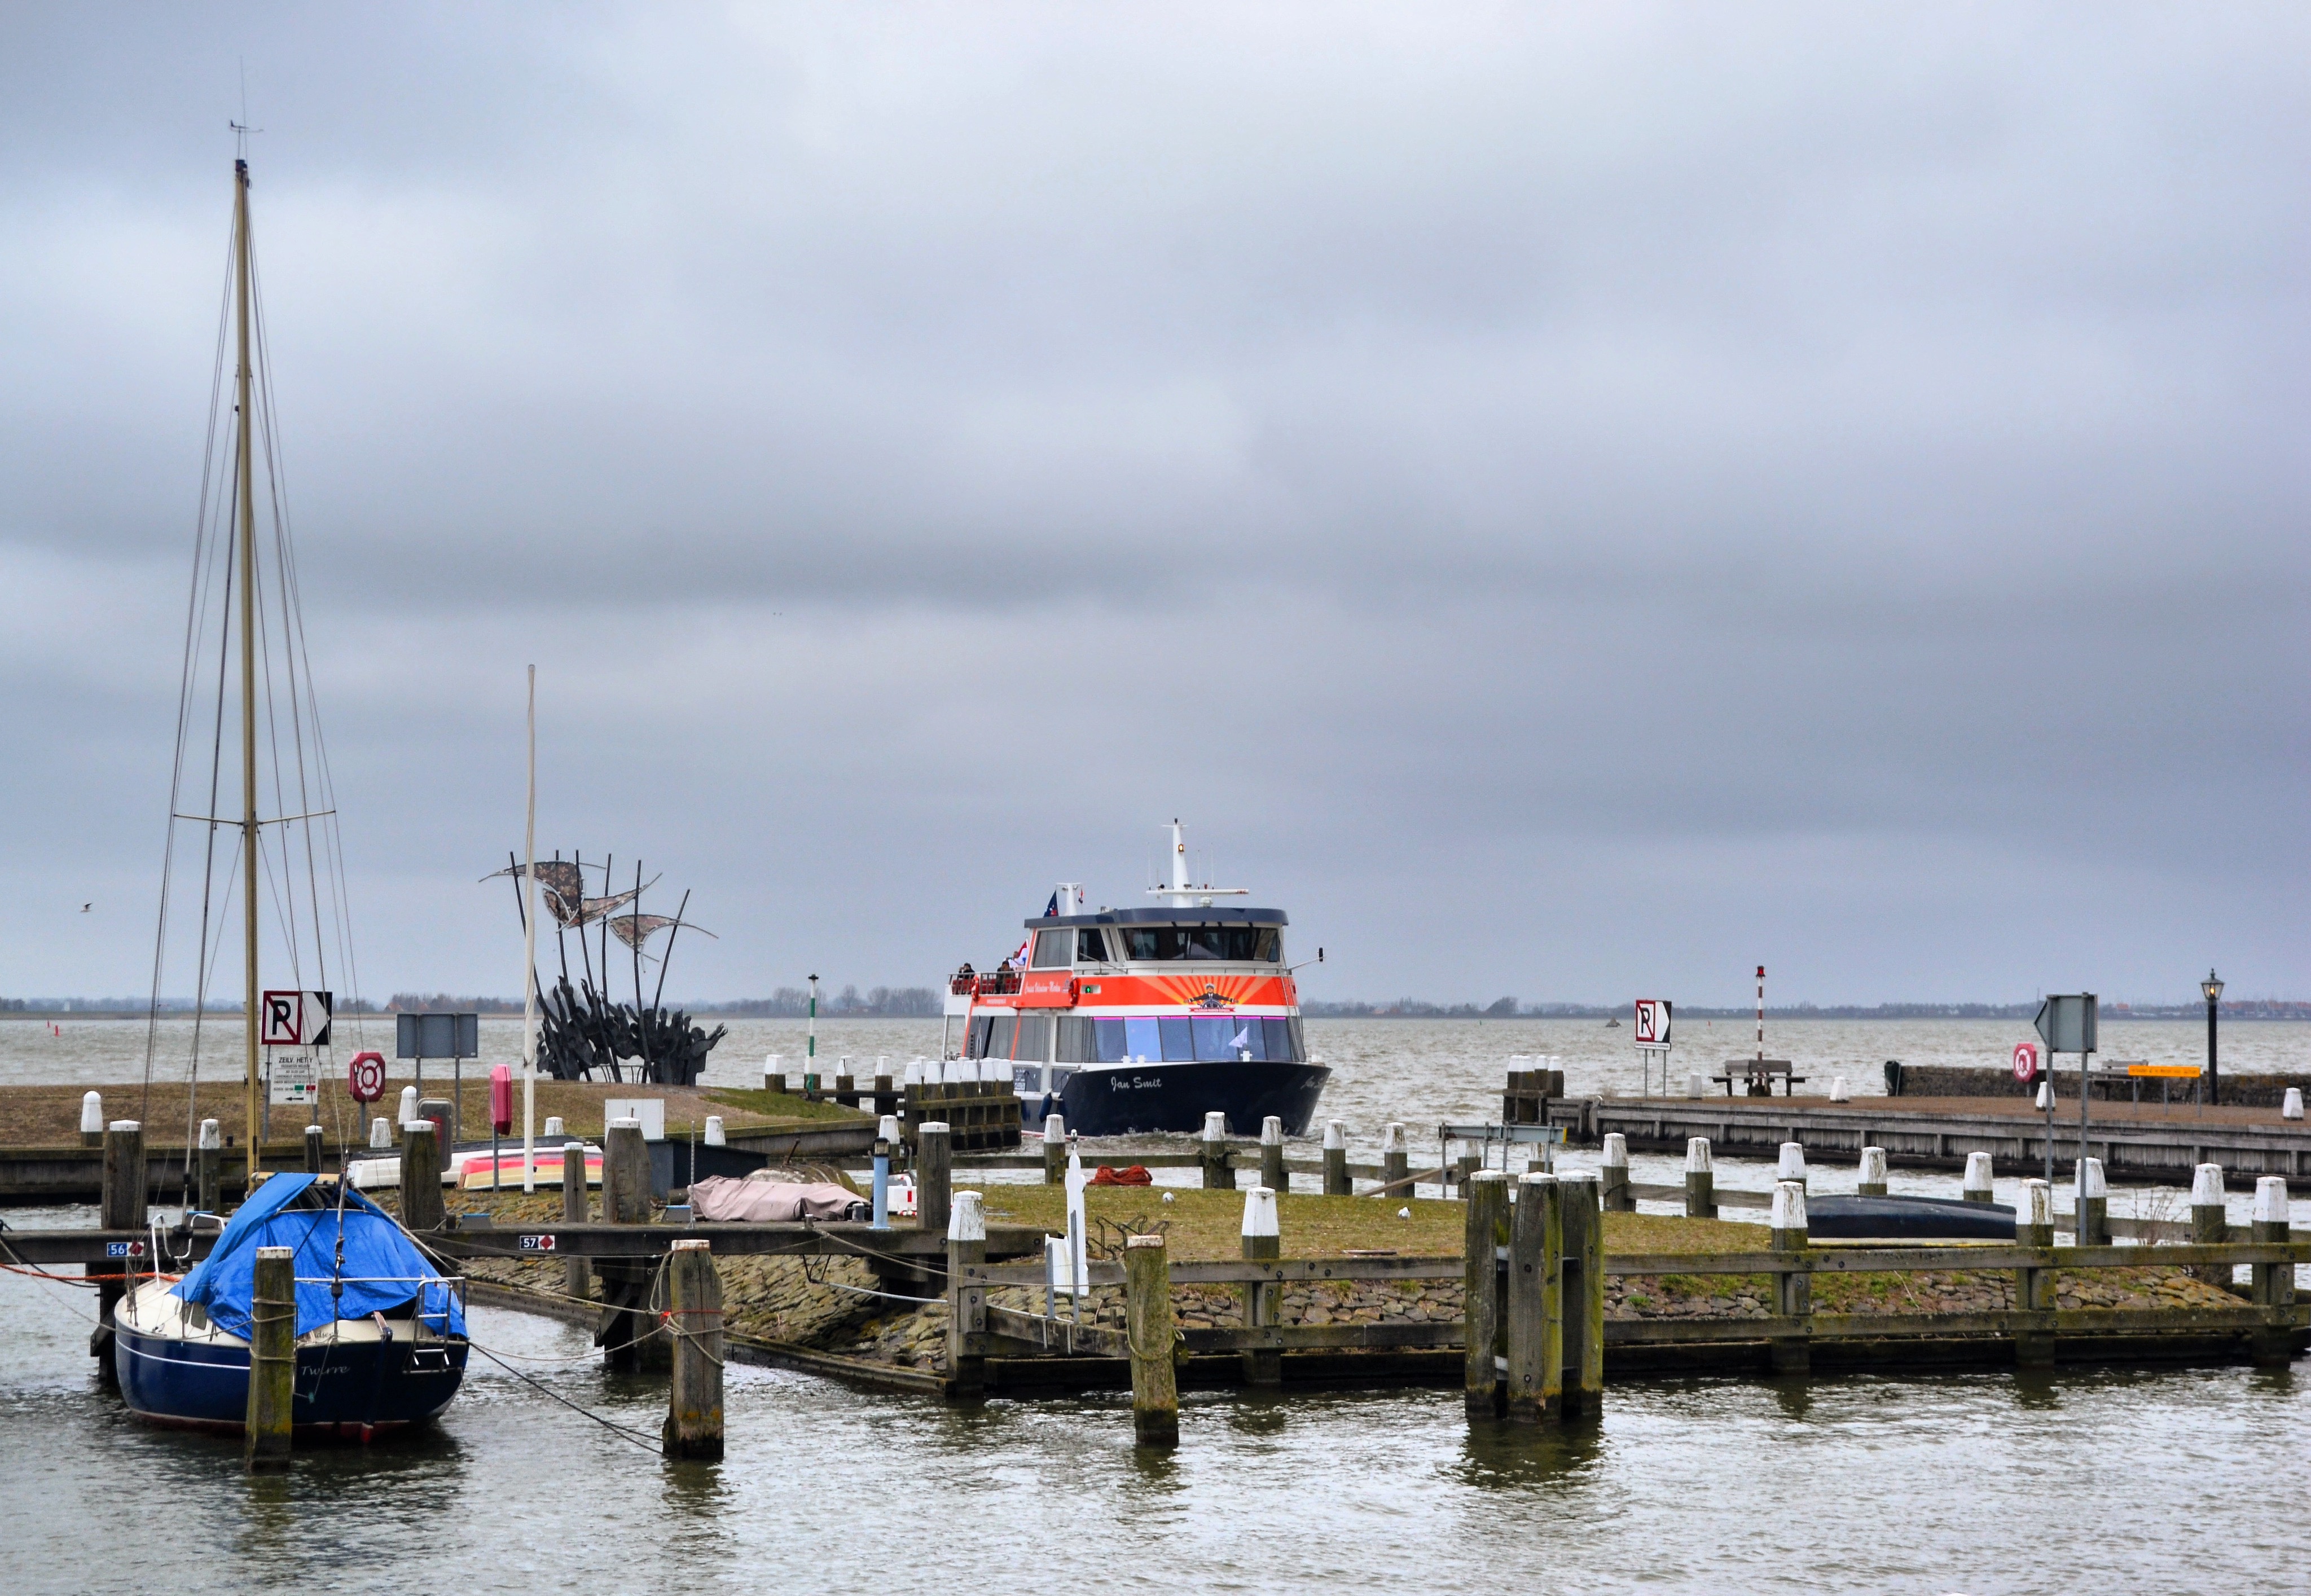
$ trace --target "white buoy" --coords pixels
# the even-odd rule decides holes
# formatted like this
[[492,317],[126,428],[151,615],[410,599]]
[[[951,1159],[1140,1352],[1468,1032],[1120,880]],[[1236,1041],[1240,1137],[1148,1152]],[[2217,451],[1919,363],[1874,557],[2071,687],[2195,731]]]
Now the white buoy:
[[1968,1199],[1986,1202],[1990,1200],[1993,1190],[1992,1155],[1985,1150],[1968,1153],[1963,1181],[1961,1196]]
[[548,1116],[540,1140],[550,1142],[558,1138],[566,1139],[566,1131],[563,1119],[559,1116]]
[[2223,1206],[2224,1201],[2222,1168],[2219,1164],[2202,1163],[2195,1166],[2190,1203],[2193,1208]]
[[1792,1181],[1803,1182],[1807,1177],[1805,1159],[1801,1144],[1792,1141],[1780,1144],[1776,1180],[1781,1181]]
[[2282,1119],[2298,1121],[2305,1119],[2304,1097],[2300,1087],[2288,1087],[2285,1092],[2281,1110]]
[[727,1146],[724,1120],[720,1115],[709,1115],[706,1120],[702,1138],[703,1144],[711,1147]]
[[2290,1220],[2288,1182],[2283,1176],[2264,1176],[2258,1179],[2252,1218],[2253,1223],[2287,1225]]
[[1255,1186],[1245,1190],[1241,1234],[1245,1238],[1276,1237],[1280,1234],[1275,1191],[1262,1186]]
[[1829,1093],[1830,1101],[1836,1103],[1850,1102],[1851,1095],[1848,1078],[1844,1074],[1833,1077]]
[[82,1103],[80,1130],[84,1137],[101,1137],[107,1122],[104,1118],[100,1092],[91,1090],[84,1094]]
[[956,1190],[952,1193],[952,1202],[946,1235],[947,1241],[985,1241],[986,1234],[982,1194],[975,1190]]
[[1685,1169],[1688,1174],[1713,1173],[1711,1143],[1707,1138],[1689,1138]]
[[1698,1072],[1689,1072],[1687,1076],[1686,1095],[1689,1098],[1698,1099],[1705,1096],[1705,1085],[1704,1074]]

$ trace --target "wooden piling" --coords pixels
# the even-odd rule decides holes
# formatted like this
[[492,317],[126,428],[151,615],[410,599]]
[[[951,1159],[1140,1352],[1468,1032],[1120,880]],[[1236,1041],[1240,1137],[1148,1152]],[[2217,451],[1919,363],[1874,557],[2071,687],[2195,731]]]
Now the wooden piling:
[[[1770,1247],[1774,1252],[1803,1254],[1809,1247],[1805,1189],[1799,1182],[1784,1181],[1776,1182],[1770,1220]],[[1777,1316],[1802,1320],[1811,1315],[1810,1278],[1801,1271],[1775,1276]],[[1810,1372],[1810,1341],[1803,1333],[1769,1338],[1771,1365],[1775,1374],[1805,1374]]]
[[1201,1184],[1204,1190],[1234,1190],[1234,1183],[1226,1141],[1226,1121],[1224,1112],[1207,1112],[1200,1142]]
[[436,1124],[422,1118],[403,1126],[399,1188],[402,1223],[410,1232],[420,1233],[440,1230],[445,1222],[446,1213],[436,1150],[439,1134]]
[[[1277,1260],[1282,1256],[1276,1191],[1263,1184],[1245,1190],[1241,1234],[1242,1255],[1247,1260]],[[1246,1328],[1271,1327],[1278,1322],[1281,1286],[1278,1283],[1253,1281],[1244,1286]],[[1243,1355],[1243,1377],[1248,1385],[1273,1386],[1281,1384],[1281,1351],[1254,1347]]]
[[1559,1179],[1562,1325],[1562,1414],[1567,1419],[1599,1417],[1602,1406],[1605,1298],[1604,1242],[1600,1183],[1585,1172],[1569,1172]]
[[197,1210],[213,1214],[220,1212],[222,1141],[219,1121],[214,1118],[203,1120],[199,1128],[196,1169]]
[[[2192,1241],[2197,1244],[2219,1244],[2228,1240],[2228,1229],[2223,1195],[2223,1173],[2220,1164],[2202,1162],[2195,1166],[2191,1199]],[[2205,1283],[2228,1289],[2233,1288],[2233,1269],[2228,1265],[2200,1266],[2193,1272]]]
[[1716,1218],[1717,1210],[1714,1191],[1714,1168],[1710,1143],[1707,1138],[1692,1138],[1688,1139],[1685,1176],[1687,1217]]
[[[566,1222],[582,1224],[590,1219],[587,1162],[583,1142],[571,1140],[564,1143],[562,1150],[562,1214]],[[590,1270],[586,1258],[573,1255],[564,1260],[566,1295],[581,1302],[591,1297]]]
[[2089,1157],[2079,1160],[2074,1194],[2074,1242],[2080,1246],[2110,1245],[2107,1189],[2101,1160]]
[[310,1124],[304,1128],[303,1139],[304,1173],[317,1175],[322,1173],[324,1159],[324,1129],[319,1124]]
[[[602,1258],[594,1265],[602,1308],[595,1341],[604,1348],[605,1367],[616,1372],[636,1372],[669,1367],[672,1349],[658,1326],[652,1298],[658,1270],[653,1257]],[[639,1121],[630,1118],[610,1121],[604,1138],[602,1221],[612,1225],[648,1225],[653,1217],[647,1147]]]
[[708,1240],[676,1240],[671,1243],[667,1268],[673,1351],[667,1415],[661,1433],[661,1452],[667,1459],[719,1461],[724,1454],[724,1413],[722,1375],[725,1350],[722,1290]]
[[447,1099],[424,1099],[418,1103],[418,1118],[433,1121],[437,1131],[435,1145],[438,1173],[449,1170],[457,1125],[458,1104]]
[[[2273,1320],[2251,1336],[2251,1356],[2258,1367],[2288,1368],[2293,1364],[2292,1336],[2280,1316],[2291,1314],[2296,1301],[2295,1264],[2281,1263],[2252,1265],[2251,1300]],[[2284,1177],[2267,1176],[2258,1179],[2249,1237],[2258,1243],[2290,1242],[2288,1186]]]
[[639,1121],[629,1118],[612,1121],[606,1131],[603,1166],[603,1218],[605,1223],[632,1225],[649,1224],[653,1216],[648,1147]]
[[1977,1150],[1967,1154],[1960,1196],[1963,1200],[1984,1204],[1993,1202],[1993,1156],[1988,1151]]
[[1390,1122],[1384,1127],[1382,1151],[1382,1191],[1391,1194],[1410,1195],[1405,1184],[1410,1175],[1408,1157],[1401,1122]]
[[257,1248],[250,1314],[250,1369],[246,1399],[244,1461],[249,1473],[285,1471],[290,1463],[295,1370],[296,1309],[293,1248],[267,1246]]
[[1888,1167],[1885,1149],[1875,1147],[1864,1147],[1861,1152],[1857,1195],[1881,1197],[1888,1195]]
[[[2014,1339],[2017,1367],[2052,1368],[2055,1358],[2055,1339],[2051,1316],[2056,1308],[2055,1270],[2050,1267],[2030,1266],[2016,1269],[2015,1307],[2019,1313],[2050,1316],[2043,1324],[2018,1329]],[[2025,1182],[2022,1203],[2017,1217],[2016,1242],[2022,1247],[2052,1249],[2054,1237],[2053,1189],[2047,1181],[2036,1177]]]
[[1536,1172],[1525,1173],[1517,1183],[1510,1226],[1509,1255],[1505,1275],[1504,1408],[1512,1422],[1538,1423],[1561,1413],[1564,1362],[1563,1234],[1559,1182],[1553,1173]]
[[950,1124],[944,1121],[926,1121],[918,1126],[915,1156],[915,1175],[919,1229],[930,1234],[946,1234],[952,1214],[952,1161]]
[[1260,1142],[1260,1185],[1271,1192],[1281,1193],[1288,1190],[1288,1175],[1285,1164],[1285,1149],[1281,1119],[1278,1116],[1266,1116],[1263,1121]]
[[1328,1121],[1324,1135],[1321,1157],[1323,1193],[1328,1196],[1348,1196],[1353,1194],[1353,1184],[1349,1171],[1344,1129],[1340,1121]]
[[1631,1186],[1626,1136],[1619,1132],[1609,1132],[1604,1137],[1600,1169],[1601,1203],[1604,1211],[1634,1212],[1636,1208],[1636,1201]]
[[1179,1444],[1178,1400],[1173,1350],[1176,1339],[1166,1249],[1162,1235],[1129,1236],[1124,1249],[1127,1338],[1130,1357],[1135,1443],[1141,1447],[1169,1449]]
[[967,1190],[953,1193],[946,1227],[948,1304],[949,1308],[947,1400],[973,1402],[983,1398],[985,1359],[973,1338],[984,1335],[986,1287],[964,1281],[963,1267],[985,1263],[987,1253],[982,1193]]
[[1464,1400],[1469,1417],[1491,1419],[1497,1412],[1498,1374],[1495,1361],[1501,1349],[1502,1313],[1497,1250],[1507,1238],[1507,1185],[1504,1172],[1478,1169],[1469,1175],[1462,1188],[1466,1203],[1464,1234]]
[[1045,1118],[1042,1149],[1043,1182],[1046,1185],[1060,1185],[1064,1182],[1068,1152],[1067,1135],[1063,1115],[1054,1112]]
[[[100,1223],[103,1229],[142,1233],[147,1229],[146,1166],[141,1122],[123,1120],[109,1122],[103,1134],[103,1153],[100,1179]],[[101,1372],[106,1379],[113,1378],[114,1310],[127,1292],[124,1282],[117,1278],[100,1280],[97,1322],[88,1343],[91,1355],[102,1360]],[[133,1268],[133,1260],[110,1260],[87,1266],[86,1274],[119,1277]]]

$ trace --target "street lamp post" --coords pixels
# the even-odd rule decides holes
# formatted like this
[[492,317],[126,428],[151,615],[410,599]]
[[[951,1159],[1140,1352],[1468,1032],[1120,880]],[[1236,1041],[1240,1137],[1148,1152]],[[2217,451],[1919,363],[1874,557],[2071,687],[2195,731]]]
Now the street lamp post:
[[2205,1072],[2208,1102],[2219,1103],[2219,1084],[2217,1046],[2217,1019],[2219,1000],[2224,986],[2211,966],[2208,977],[2201,984],[2207,1007],[2207,1039]]

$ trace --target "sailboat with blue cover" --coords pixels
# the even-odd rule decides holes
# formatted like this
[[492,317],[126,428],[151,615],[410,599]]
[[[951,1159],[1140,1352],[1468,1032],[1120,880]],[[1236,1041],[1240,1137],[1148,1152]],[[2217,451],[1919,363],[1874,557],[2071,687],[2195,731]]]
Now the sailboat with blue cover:
[[294,1255],[296,1333],[292,1425],[298,1431],[361,1437],[431,1419],[450,1402],[462,1382],[468,1351],[462,1282],[444,1277],[389,1215],[339,1182],[306,1174],[275,1174],[236,1212],[204,1263],[174,1284],[148,1278],[115,1308],[114,1361],[120,1391],[134,1413],[162,1423],[238,1432],[246,1421],[257,1249],[286,1246]]

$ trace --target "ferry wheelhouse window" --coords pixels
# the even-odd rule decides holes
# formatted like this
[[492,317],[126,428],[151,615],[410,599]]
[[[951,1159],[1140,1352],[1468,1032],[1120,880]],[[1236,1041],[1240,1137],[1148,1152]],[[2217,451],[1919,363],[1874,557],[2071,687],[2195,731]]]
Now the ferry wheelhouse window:
[[1278,927],[1232,926],[1160,926],[1123,928],[1120,935],[1132,961],[1186,960],[1280,963],[1280,932]]
[[1072,963],[1074,936],[1067,930],[1042,930],[1036,933],[1032,965],[1035,969],[1068,968]]
[[1086,929],[1077,932],[1077,959],[1081,963],[1111,963],[1104,932],[1096,929]]

